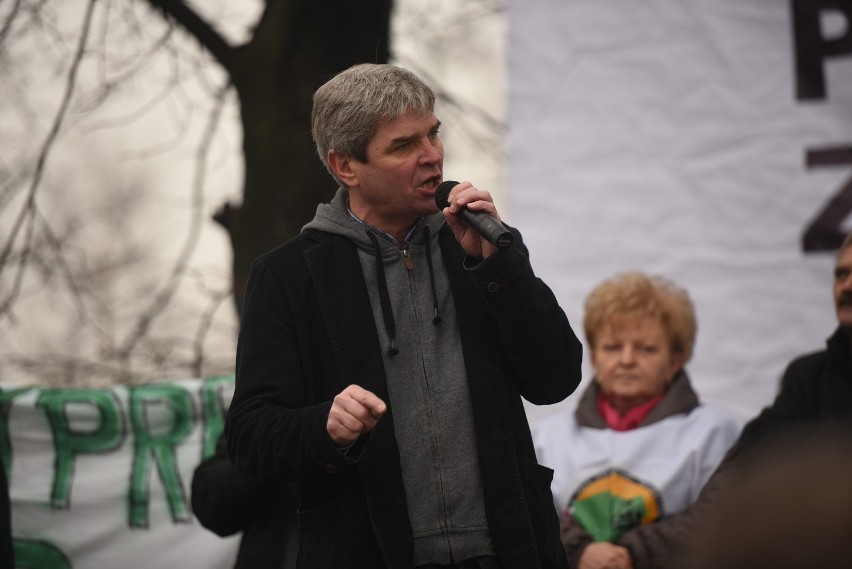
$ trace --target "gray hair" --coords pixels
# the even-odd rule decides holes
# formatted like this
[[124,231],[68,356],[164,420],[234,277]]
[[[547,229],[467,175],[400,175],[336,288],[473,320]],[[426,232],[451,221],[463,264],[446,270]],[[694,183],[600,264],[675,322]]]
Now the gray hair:
[[329,167],[328,158],[329,150],[353,157],[361,162],[367,162],[367,147],[382,121],[394,119],[402,115],[413,113],[419,116],[424,116],[434,111],[435,92],[410,71],[390,64],[358,64],[340,73],[324,84],[314,93],[312,115],[312,134],[319,158],[338,183],[343,183]]

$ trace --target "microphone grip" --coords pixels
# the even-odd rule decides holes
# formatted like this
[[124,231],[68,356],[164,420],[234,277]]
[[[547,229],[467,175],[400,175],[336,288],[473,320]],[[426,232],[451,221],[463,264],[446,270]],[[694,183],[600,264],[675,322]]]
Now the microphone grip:
[[499,249],[504,249],[509,247],[513,241],[513,235],[496,219],[485,212],[469,210],[465,208],[460,210],[458,214],[467,225],[474,228],[480,235]]
[[[480,235],[499,249],[508,248],[513,243],[513,234],[503,226],[501,222],[486,212],[471,210],[464,208],[459,210],[458,215],[466,225],[476,230]],[[449,205],[447,198],[452,188],[459,184],[455,181],[445,181],[436,189],[435,200],[436,204],[441,210]]]

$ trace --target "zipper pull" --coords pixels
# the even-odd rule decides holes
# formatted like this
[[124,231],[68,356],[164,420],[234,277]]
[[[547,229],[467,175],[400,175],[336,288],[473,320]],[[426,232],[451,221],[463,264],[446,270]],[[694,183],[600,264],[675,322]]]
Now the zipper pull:
[[409,254],[407,249],[402,249],[401,252],[406,268],[410,271],[413,270],[414,266],[413,262]]

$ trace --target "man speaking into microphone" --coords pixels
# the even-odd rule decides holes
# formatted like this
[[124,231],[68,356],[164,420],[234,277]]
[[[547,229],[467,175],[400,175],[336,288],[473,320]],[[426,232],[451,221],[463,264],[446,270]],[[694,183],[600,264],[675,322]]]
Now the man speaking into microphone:
[[537,464],[522,400],[548,405],[565,399],[579,384],[582,347],[550,289],[533,272],[520,233],[508,227],[510,238],[489,242],[470,215],[501,220],[489,193],[467,182],[451,185],[443,210],[436,203],[436,192],[443,179],[443,147],[434,110],[435,93],[413,74],[394,65],[355,65],[331,79],[314,93],[312,132],[318,155],[340,187],[331,203],[323,204],[298,236],[254,261],[242,315],[236,366],[236,386],[226,425],[228,452],[238,471],[266,481],[295,480],[299,482],[299,568],[441,568],[546,569],[567,567],[550,490],[551,470]]

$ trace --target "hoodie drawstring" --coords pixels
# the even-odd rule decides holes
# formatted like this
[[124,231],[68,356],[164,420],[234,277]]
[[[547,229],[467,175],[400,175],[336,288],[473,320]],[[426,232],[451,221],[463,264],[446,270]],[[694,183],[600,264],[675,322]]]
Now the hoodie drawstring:
[[437,324],[441,323],[442,319],[439,312],[439,307],[435,283],[431,246],[431,229],[428,224],[424,226],[424,237],[427,262],[429,273],[433,303],[433,309],[434,315],[433,320],[433,324]]
[[[387,352],[391,356],[397,355],[399,351],[395,344],[396,326],[391,305],[389,293],[385,276],[384,265],[378,239],[372,231],[367,230],[366,233],[372,242],[374,247],[376,264],[376,277],[383,320],[386,332],[388,336],[390,345]],[[436,325],[443,322],[439,312],[439,306],[435,282],[431,245],[431,228],[425,224],[424,230],[425,249],[433,302],[433,310],[434,314],[432,322]]]
[[398,349],[395,345],[396,326],[392,311],[384,270],[384,265],[378,240],[374,233],[368,230],[366,232],[373,243],[375,252],[377,284],[382,312],[385,328],[389,338],[390,344],[387,354],[393,356],[399,353]]

